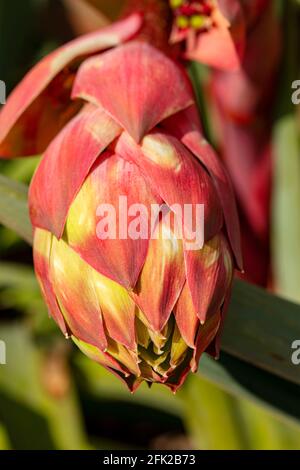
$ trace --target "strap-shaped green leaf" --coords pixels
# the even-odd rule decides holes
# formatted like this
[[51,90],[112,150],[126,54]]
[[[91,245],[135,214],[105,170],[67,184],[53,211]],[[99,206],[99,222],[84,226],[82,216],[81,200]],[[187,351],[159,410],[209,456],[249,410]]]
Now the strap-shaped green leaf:
[[1,323],[1,339],[5,342],[6,350],[7,366],[1,366],[0,383],[0,412],[3,423],[8,430],[14,448],[21,449],[49,450],[58,449],[86,449],[86,436],[82,424],[80,409],[71,381],[69,387],[59,399],[48,391],[41,375],[47,366],[47,355],[34,341],[28,325],[19,322],[13,323]]
[[300,193],[300,148],[299,131],[297,128],[296,118],[292,113],[281,118],[275,127],[275,151],[276,158],[274,168],[273,226],[273,251],[274,273],[275,280],[278,291],[283,296],[292,300],[300,301],[300,291],[299,287],[300,273],[300,220],[299,215]]
[[7,287],[11,287],[33,289],[37,288],[37,282],[32,267],[18,263],[4,262],[0,261],[0,288]]
[[22,238],[30,244],[32,244],[32,227],[29,218],[27,201],[28,189],[26,185],[15,181],[0,174],[0,223],[13,230]]
[[[299,395],[300,389],[298,385],[289,382],[264,371],[245,362],[223,353],[219,361],[215,361],[204,354],[200,362],[199,374],[229,392],[240,398],[248,399],[270,410],[274,414],[287,419],[299,425],[300,421],[300,406]],[[300,374],[295,367],[296,374]]]
[[296,107],[292,100],[292,84],[300,75],[298,52],[294,44],[299,44],[300,38],[298,23],[299,19],[299,10],[295,2],[291,0],[283,2],[283,24],[285,31],[283,39],[283,49],[281,69],[285,72],[281,74],[278,92],[277,115],[273,130],[274,162],[273,172],[274,176],[272,210],[273,214],[272,221],[272,254],[274,282],[278,293],[288,299],[300,302],[299,280],[300,276],[300,220],[299,215],[300,193],[300,131]]
[[300,305],[282,299],[262,289],[248,283],[236,280],[224,332],[222,339],[222,350],[236,357],[283,378],[300,385],[300,365],[293,364],[292,359],[293,352],[292,343],[296,340],[300,340]]

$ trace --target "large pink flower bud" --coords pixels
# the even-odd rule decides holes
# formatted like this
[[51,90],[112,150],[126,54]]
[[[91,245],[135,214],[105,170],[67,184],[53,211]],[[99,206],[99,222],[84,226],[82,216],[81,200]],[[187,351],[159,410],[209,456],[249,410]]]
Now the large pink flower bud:
[[[208,350],[218,356],[218,340],[233,277],[234,265],[240,266],[239,228],[231,185],[215,153],[203,137],[195,109],[190,83],[182,68],[158,50],[142,41],[132,41],[86,59],[79,68],[72,64],[72,101],[67,105],[79,110],[50,143],[33,178],[30,190],[30,213],[34,231],[34,258],[36,273],[50,312],[66,336],[70,336],[83,352],[123,380],[133,392],[142,381],[164,383],[174,391],[182,384],[189,370],[196,371],[201,352]],[[50,82],[49,73],[57,68],[62,56],[54,55],[47,63],[47,75],[40,66],[26,78],[8,104],[0,118],[6,128],[3,132],[6,137],[0,145],[7,156],[19,134],[36,136],[39,124],[26,120],[55,113],[55,99],[60,92],[61,73]],[[41,81],[44,87],[42,95],[27,102],[27,107],[21,106],[30,85],[41,91]],[[203,219],[181,217],[186,207],[194,209],[204,207]],[[56,122],[47,129],[51,138],[61,123]],[[120,24],[121,31],[133,24],[136,19],[132,18]],[[193,233],[200,233],[200,246],[191,243]],[[152,207],[165,209],[152,220]],[[33,150],[33,139],[28,149],[20,138],[18,148]],[[20,110],[13,123],[12,114],[19,100]],[[108,225],[112,233],[105,232],[103,218],[105,211]],[[64,49],[70,57],[70,46]]]

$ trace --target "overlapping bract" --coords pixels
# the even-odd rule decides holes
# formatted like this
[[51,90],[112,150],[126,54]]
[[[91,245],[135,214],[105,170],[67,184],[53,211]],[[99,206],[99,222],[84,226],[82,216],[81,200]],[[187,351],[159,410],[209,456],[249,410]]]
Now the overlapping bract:
[[134,36],[140,29],[142,25],[142,19],[140,15],[134,14],[124,20],[92,33],[74,40],[56,50],[46,57],[34,67],[12,93],[0,115],[0,157],[9,158],[19,156],[34,155],[43,152],[52,139],[63,127],[80,109],[81,103],[69,100],[76,72],[84,59],[91,55],[118,45]]
[[[238,220],[231,186],[227,176],[214,152],[203,137],[193,102],[191,87],[183,70],[165,55],[144,42],[132,41],[85,60],[72,78],[72,98],[64,101],[65,110],[74,105],[78,111],[54,138],[61,125],[52,126],[45,142],[51,141],[30,186],[30,213],[34,231],[34,258],[36,273],[49,310],[65,335],[70,336],[83,352],[122,379],[133,392],[142,381],[163,383],[175,391],[183,382],[190,370],[196,371],[201,353],[207,350],[216,357],[219,350],[219,337],[230,292],[234,266],[241,267]],[[146,207],[164,204],[170,208],[174,204],[205,204],[205,240],[203,249],[194,251],[188,250],[184,239],[179,238],[172,224],[166,224],[167,214],[160,218],[156,227],[158,237],[101,239],[97,235],[97,208],[104,203],[116,206],[119,196],[126,196],[128,204],[141,203]],[[45,59],[47,75],[42,64],[19,86],[0,118],[3,125],[0,148],[5,156],[13,156],[20,149],[29,154],[38,147],[34,138],[29,146],[20,138],[15,145],[17,135],[38,137],[40,130],[32,121],[45,107],[51,109],[53,80],[49,86],[49,66],[57,89],[57,72],[60,81],[62,72],[53,65],[62,60],[60,53],[54,53],[51,59]],[[139,26],[139,19],[134,16],[118,25],[112,26],[120,41],[132,36]],[[103,37],[106,49],[117,41],[107,28]],[[66,56],[73,62],[74,51],[70,45],[62,49],[64,68]],[[28,89],[30,82],[36,91],[29,96]]]

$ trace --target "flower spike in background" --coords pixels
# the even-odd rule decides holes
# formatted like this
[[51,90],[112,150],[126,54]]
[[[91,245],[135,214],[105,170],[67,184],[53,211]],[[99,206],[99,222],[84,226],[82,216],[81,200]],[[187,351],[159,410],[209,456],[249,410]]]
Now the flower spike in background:
[[213,71],[210,84],[211,103],[215,109],[214,118],[219,130],[219,144],[221,152],[235,188],[242,220],[242,240],[245,264],[245,279],[265,287],[271,286],[270,248],[271,204],[273,161],[272,128],[278,69],[281,55],[281,33],[273,2],[269,0],[253,2],[244,0],[243,4],[249,20],[247,32],[247,44],[241,70],[236,72]]

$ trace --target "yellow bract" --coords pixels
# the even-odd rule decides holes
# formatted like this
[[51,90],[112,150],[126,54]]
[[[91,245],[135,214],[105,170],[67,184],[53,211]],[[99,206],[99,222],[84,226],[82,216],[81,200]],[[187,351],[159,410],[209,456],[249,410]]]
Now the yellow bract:
[[142,144],[142,150],[144,155],[150,160],[161,167],[166,168],[173,170],[180,168],[181,164],[181,160],[174,146],[169,142],[168,138],[163,138],[162,136],[148,135],[143,139]]
[[49,259],[50,255],[52,240],[52,234],[46,230],[40,229],[36,228],[38,229],[35,229],[34,238],[34,246],[35,252],[41,255],[46,259]]
[[217,262],[221,253],[221,247],[220,236],[218,235],[212,239],[208,241],[198,253],[203,263],[203,265],[206,269],[210,268],[213,264]]
[[177,326],[176,324],[174,331],[172,339],[171,356],[171,358],[170,363],[172,367],[176,367],[183,360],[188,349],[188,346],[183,339]]
[[96,236],[96,212],[95,201],[97,200],[94,188],[91,182],[90,178],[88,178],[83,185],[72,204],[69,210],[65,230],[65,237],[70,244],[76,246],[80,245],[91,236]]

